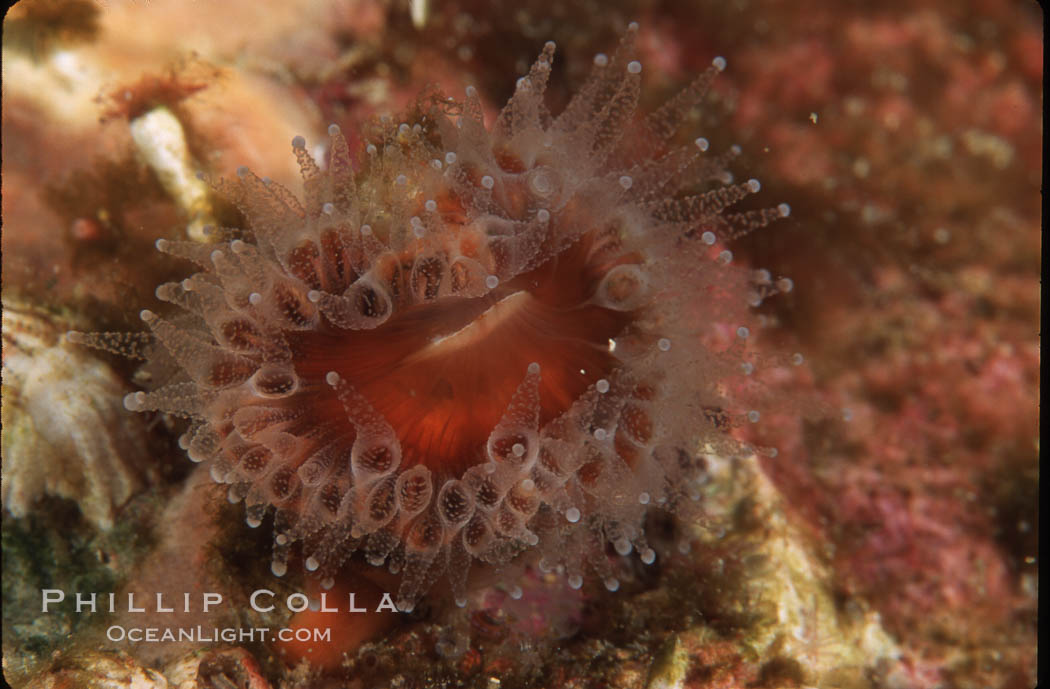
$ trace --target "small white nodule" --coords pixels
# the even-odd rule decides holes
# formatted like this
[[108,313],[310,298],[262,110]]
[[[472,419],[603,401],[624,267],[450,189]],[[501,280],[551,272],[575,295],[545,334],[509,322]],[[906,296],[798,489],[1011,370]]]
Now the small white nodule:
[[628,555],[632,550],[632,545],[628,539],[624,538],[619,538],[614,543],[614,548],[619,555],[624,556]]

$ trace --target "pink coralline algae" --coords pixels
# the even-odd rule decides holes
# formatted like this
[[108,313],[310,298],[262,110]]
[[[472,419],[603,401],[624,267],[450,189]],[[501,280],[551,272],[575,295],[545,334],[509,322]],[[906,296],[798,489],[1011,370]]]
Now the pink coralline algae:
[[214,181],[216,189],[240,208],[250,227],[213,231],[216,244],[160,240],[160,251],[195,262],[201,271],[180,282],[161,284],[156,295],[181,309],[170,315],[141,312],[150,334],[78,334],[81,343],[144,358],[155,387],[126,397],[129,411],[161,410],[193,420],[181,441],[194,461],[207,462],[232,501],[244,501],[250,527],[275,511],[272,571],[282,576],[293,554],[329,588],[353,552],[401,577],[397,605],[408,611],[439,576],[447,576],[457,602],[464,605],[471,562],[505,564],[520,555],[562,572],[576,589],[590,569],[613,591],[619,584],[604,547],[651,564],[657,556],[642,532],[644,517],[654,507],[690,517],[699,510],[700,451],[751,452],[726,431],[761,415],[746,364],[748,336],[756,327],[748,307],[791,283],[737,267],[722,242],[789,214],[788,206],[736,212],[727,209],[760,189],[757,180],[734,183],[726,167],[739,149],[710,154],[706,138],[679,143],[679,129],[725,63],[720,58],[681,93],[643,120],[636,115],[643,68],[634,55],[634,24],[614,55],[596,55],[590,79],[556,118],[543,105],[555,47],[549,43],[492,125],[486,128],[478,92],[468,87],[465,100],[426,98],[404,122],[377,124],[352,151],[338,126],[330,127],[327,160],[319,166],[301,136],[291,142],[304,178],[304,199],[242,167],[236,179]]
[[[735,46],[731,79],[739,87],[733,119],[748,151],[767,144],[771,155],[756,163],[767,188],[789,197],[805,223],[735,245],[738,255],[759,264],[773,263],[798,279],[798,290],[773,310],[813,364],[813,380],[790,382],[783,389],[819,389],[832,404],[849,406],[852,420],[841,425],[795,423],[795,430],[778,429],[777,445],[791,461],[764,461],[763,468],[832,552],[838,586],[877,608],[886,629],[942,674],[942,683],[975,686],[1033,685],[1038,563],[1038,458],[1041,143],[1042,25],[1036,6],[1005,2],[897,6],[891,11],[810,2],[804,12],[761,1],[748,8],[776,32],[729,28],[708,42],[716,50]],[[674,25],[677,42],[694,44],[702,27],[684,20]]]

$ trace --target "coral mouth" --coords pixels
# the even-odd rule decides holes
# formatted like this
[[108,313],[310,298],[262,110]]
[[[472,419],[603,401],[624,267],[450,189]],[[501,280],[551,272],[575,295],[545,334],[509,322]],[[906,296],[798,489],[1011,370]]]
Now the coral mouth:
[[[608,344],[627,324],[626,314],[583,303],[565,304],[551,295],[565,294],[547,286],[550,281],[579,280],[584,273],[572,259],[523,276],[485,298],[425,304],[405,310],[374,330],[356,332],[352,338],[340,331],[307,331],[295,335],[297,371],[304,380],[321,382],[328,371],[334,371],[351,384],[399,434],[403,469],[420,463],[439,476],[458,477],[469,467],[486,461],[485,444],[531,363],[539,364],[543,373],[540,389],[540,425],[562,415],[583,392],[601,378],[608,377],[618,363],[609,350]],[[309,396],[312,412],[332,425],[345,427],[346,411],[335,393]]]
[[451,351],[476,345],[490,335],[507,319],[513,317],[520,309],[528,307],[529,294],[524,291],[517,291],[501,298],[478,317],[463,327],[446,335],[440,335],[431,340],[430,345],[416,355],[416,359],[426,359]]

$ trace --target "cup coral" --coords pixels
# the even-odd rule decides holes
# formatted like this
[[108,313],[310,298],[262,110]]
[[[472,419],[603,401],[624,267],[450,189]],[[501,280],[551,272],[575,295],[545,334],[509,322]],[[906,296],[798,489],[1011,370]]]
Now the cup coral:
[[409,122],[380,125],[366,135],[364,151],[351,151],[338,126],[331,126],[326,165],[316,163],[301,136],[291,142],[305,181],[304,199],[242,167],[236,179],[214,181],[216,189],[239,206],[251,227],[223,232],[216,244],[160,240],[159,250],[197,263],[201,272],[157,288],[157,296],[183,310],[170,318],[142,311],[151,334],[79,334],[79,342],[144,357],[157,387],[125,398],[131,411],[162,410],[194,420],[182,441],[192,460],[210,462],[213,479],[229,485],[230,501],[244,501],[251,527],[275,510],[273,573],[282,575],[297,541],[305,567],[329,587],[353,551],[401,575],[397,606],[408,611],[438,576],[447,575],[457,601],[464,602],[468,570],[474,560],[501,565],[528,550],[546,567],[562,566],[571,586],[578,588],[589,565],[613,591],[618,585],[604,546],[651,564],[656,556],[642,532],[648,509],[695,510],[700,448],[732,448],[725,429],[759,414],[745,403],[748,302],[777,288],[733,264],[719,242],[787,215],[788,206],[735,213],[726,209],[759,189],[757,180],[734,184],[725,167],[737,151],[712,156],[704,138],[680,148],[670,143],[725,61],[719,59],[682,93],[643,120],[636,117],[642,68],[635,56],[633,24],[614,56],[597,55],[590,79],[556,118],[543,105],[555,45],[549,42],[491,128],[486,127],[477,90],[468,87],[463,103],[438,97],[423,101]]
[[2,312],[3,338],[3,369],[2,506],[17,518],[31,514],[35,503],[45,495],[58,496],[76,502],[86,520],[101,531],[111,528],[121,507],[155,475],[153,471],[141,465],[139,458],[148,454],[148,433],[126,413],[118,400],[128,387],[111,367],[81,348],[69,347],[61,336],[74,322],[73,318],[39,307],[14,295],[5,295]]

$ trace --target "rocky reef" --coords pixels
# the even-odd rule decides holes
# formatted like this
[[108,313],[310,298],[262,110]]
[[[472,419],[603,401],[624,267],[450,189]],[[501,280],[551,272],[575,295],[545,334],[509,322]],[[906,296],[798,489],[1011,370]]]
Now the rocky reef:
[[[601,3],[386,3],[364,0],[97,5],[79,0],[24,0],[4,19],[3,671],[12,686],[295,687],[933,687],[1030,686],[1035,680],[1041,30],[1033,11],[1007,2],[860,7],[835,3]],[[457,393],[478,369],[515,371],[449,411],[446,428],[485,427],[460,445],[413,435],[416,398],[378,395],[384,383],[420,383],[382,365],[398,329],[408,314],[435,312],[467,327],[431,333],[431,359],[468,351],[442,374]],[[406,514],[407,497],[382,499],[425,469],[435,511]],[[578,338],[579,379],[559,370],[556,343]],[[339,488],[330,525],[309,511],[330,483]],[[460,323],[446,302],[482,304],[482,328]],[[272,469],[252,474],[252,446],[276,456]],[[560,473],[548,457],[555,444],[573,466]],[[263,406],[285,416],[250,426]],[[294,385],[273,371],[292,361]],[[573,288],[544,288],[572,274]],[[595,319],[557,317],[570,307]],[[501,497],[486,506],[488,480]]]

